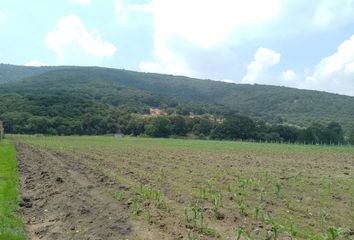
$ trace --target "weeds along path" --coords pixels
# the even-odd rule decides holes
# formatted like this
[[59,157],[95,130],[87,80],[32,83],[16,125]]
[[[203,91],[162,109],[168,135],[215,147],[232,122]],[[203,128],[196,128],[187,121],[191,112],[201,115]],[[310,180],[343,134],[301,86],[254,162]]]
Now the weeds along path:
[[79,162],[66,157],[56,155],[47,151],[38,149],[23,143],[16,143],[20,176],[21,205],[23,210],[24,221],[27,226],[27,230],[29,239],[42,239],[46,240],[67,239],[90,239],[95,240],[124,239],[131,231],[131,225],[128,219],[126,210],[123,205],[118,202],[113,200],[106,192],[103,183],[101,182],[102,176],[98,172],[94,172],[84,166]]

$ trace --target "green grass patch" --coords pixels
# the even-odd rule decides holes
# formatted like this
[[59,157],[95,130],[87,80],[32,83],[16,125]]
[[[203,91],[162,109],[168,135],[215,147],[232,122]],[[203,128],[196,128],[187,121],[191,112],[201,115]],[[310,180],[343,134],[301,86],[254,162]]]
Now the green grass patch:
[[3,140],[0,144],[0,240],[20,240],[25,239],[25,235],[24,228],[22,221],[18,212],[19,208],[18,205],[19,201],[18,184],[18,174],[16,166],[16,154],[15,149],[12,143],[7,140]]

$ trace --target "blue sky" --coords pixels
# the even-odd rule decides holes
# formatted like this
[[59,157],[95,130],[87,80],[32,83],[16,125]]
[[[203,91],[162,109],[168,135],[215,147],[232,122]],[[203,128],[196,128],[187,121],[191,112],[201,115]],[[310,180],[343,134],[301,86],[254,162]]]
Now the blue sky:
[[238,83],[278,85],[340,93],[354,96],[354,0],[226,0],[54,0],[50,1],[36,0],[0,0],[0,62],[21,65],[91,65],[149,72],[157,72]]

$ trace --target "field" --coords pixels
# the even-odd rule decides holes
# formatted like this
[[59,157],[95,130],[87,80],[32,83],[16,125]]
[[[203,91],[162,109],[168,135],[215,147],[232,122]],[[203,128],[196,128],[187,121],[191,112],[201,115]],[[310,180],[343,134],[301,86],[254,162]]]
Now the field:
[[31,205],[21,209],[30,239],[211,239],[354,239],[354,148],[346,146],[312,146],[280,144],[264,144],[240,142],[136,138],[92,137],[44,137],[14,136],[18,157],[22,201]]
[[23,224],[18,212],[18,198],[19,200],[17,184],[18,186],[18,175],[16,167],[16,159],[15,150],[14,146],[7,141],[1,141],[0,144],[0,240],[21,240],[25,239]]

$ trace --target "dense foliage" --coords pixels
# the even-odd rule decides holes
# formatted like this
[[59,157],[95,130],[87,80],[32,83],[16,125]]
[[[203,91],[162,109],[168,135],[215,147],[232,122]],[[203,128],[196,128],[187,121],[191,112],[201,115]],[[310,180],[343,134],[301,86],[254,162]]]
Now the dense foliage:
[[[351,119],[354,113],[354,98],[321,92],[293,89],[289,88],[255,85],[239,85],[184,77],[91,67],[44,67],[36,68],[8,65],[0,65],[0,82],[7,82],[0,85],[0,119],[4,120],[6,131],[10,133],[35,133],[68,135],[73,134],[103,134],[119,132],[135,135],[143,134],[158,137],[193,135],[199,137],[207,137],[215,139],[252,139],[256,140],[319,143],[342,142],[344,134],[341,125],[349,132],[351,128]],[[161,109],[167,116],[153,117],[144,117],[151,107]]]

